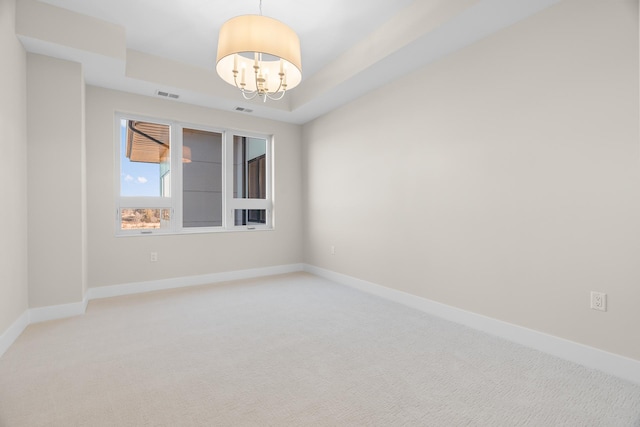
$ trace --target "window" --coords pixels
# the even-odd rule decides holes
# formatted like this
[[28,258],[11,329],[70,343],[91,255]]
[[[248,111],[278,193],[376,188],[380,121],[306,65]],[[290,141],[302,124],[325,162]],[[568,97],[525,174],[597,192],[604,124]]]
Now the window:
[[222,147],[223,133],[204,131],[184,128],[182,132],[183,140],[183,149],[188,159],[183,160],[183,179],[182,188],[183,204],[182,208],[183,216],[183,227],[193,228],[214,227],[221,227],[223,223],[223,194]]
[[269,229],[272,223],[271,137],[220,129],[209,129],[173,122],[142,118],[118,114],[116,118],[119,151],[116,163],[118,167],[116,231],[119,235],[186,233],[238,230]]
[[[233,175],[234,181],[233,185],[234,199],[266,199],[266,141],[262,139],[238,136],[234,136],[233,149],[234,149],[233,160]],[[234,209],[234,224],[237,226],[242,225],[249,226],[253,226],[266,223],[266,210],[262,209]]]

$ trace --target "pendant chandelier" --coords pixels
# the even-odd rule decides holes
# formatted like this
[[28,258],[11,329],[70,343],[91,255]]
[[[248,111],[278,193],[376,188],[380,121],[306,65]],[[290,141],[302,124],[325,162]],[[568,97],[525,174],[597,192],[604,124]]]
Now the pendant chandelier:
[[302,80],[302,71],[299,38],[292,29],[279,21],[262,15],[262,1],[260,0],[260,15],[244,15],[233,18],[224,23],[220,30],[218,43],[216,71],[223,80],[239,89],[246,100],[260,97],[265,103],[267,98],[274,100],[282,99],[286,91],[296,87]]

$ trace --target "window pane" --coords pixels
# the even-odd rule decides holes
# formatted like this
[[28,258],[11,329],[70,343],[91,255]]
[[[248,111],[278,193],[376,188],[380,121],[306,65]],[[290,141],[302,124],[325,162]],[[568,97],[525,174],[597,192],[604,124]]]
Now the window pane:
[[189,129],[183,129],[183,227],[209,227],[222,225],[222,134],[218,133]]
[[166,125],[132,120],[123,119],[120,126],[121,138],[121,152],[120,157],[121,169],[120,174],[121,178],[120,195],[126,197],[170,197],[170,126]]
[[265,139],[234,136],[234,198],[266,199],[266,152],[267,142]]
[[170,227],[170,208],[157,208],[153,209],[139,208],[134,209],[120,209],[121,227],[122,230],[137,229],[165,229]]
[[248,210],[236,209],[234,212],[234,222],[236,226],[247,225],[258,225],[266,223],[266,210],[262,209],[256,209]]

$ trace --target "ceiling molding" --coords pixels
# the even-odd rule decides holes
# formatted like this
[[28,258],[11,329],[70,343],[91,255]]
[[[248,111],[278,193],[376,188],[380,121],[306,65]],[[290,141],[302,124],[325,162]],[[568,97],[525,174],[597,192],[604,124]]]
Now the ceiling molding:
[[[302,124],[330,111],[368,92],[383,86],[449,54],[555,4],[558,0],[416,0],[401,9],[382,24],[336,54],[334,58],[312,75],[303,78],[303,82],[279,101],[244,100],[237,89],[221,80],[217,75],[214,67],[208,68],[129,48],[126,28],[97,18],[34,0],[18,0],[16,12],[16,32],[26,51],[81,63],[87,84],[155,97],[158,90],[180,94],[179,102],[232,111],[239,106],[255,110],[252,115],[286,122]],[[54,0],[63,4],[69,0]]]

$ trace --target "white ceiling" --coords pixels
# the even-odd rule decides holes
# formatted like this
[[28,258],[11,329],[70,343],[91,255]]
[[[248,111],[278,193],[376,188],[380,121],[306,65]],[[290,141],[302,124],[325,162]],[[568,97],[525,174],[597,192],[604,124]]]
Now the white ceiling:
[[[94,55],[85,55],[46,41],[27,37],[20,38],[28,51],[83,62],[87,83],[153,96],[157,88],[179,93],[183,102],[231,110],[240,105],[254,109],[254,115],[295,123],[304,123],[369,91],[535,13],[560,0],[396,0],[326,0],[311,2],[296,0],[263,0],[262,9],[263,14],[277,19],[292,27],[300,37],[303,67],[303,83],[286,95],[292,99],[284,107],[273,102],[248,104],[239,93],[216,95],[174,85],[167,88],[141,78],[131,79],[124,75],[121,67],[106,66]],[[125,29],[127,49],[169,59],[205,70],[214,72],[218,32],[222,23],[234,16],[260,13],[258,0],[182,0],[178,2],[163,0],[40,0],[45,3],[115,24]],[[437,11],[456,3],[458,8],[439,23],[429,22],[429,16],[419,17],[425,21],[424,33],[404,27],[401,18],[417,11]],[[375,60],[343,70],[344,76],[335,76],[331,69],[338,69],[333,61],[350,52],[357,54],[368,51]],[[397,40],[379,49],[388,49],[376,57],[376,31]],[[332,76],[333,82],[327,84],[327,76]],[[378,31],[386,25],[384,34]],[[316,89],[325,83],[323,90]]]

